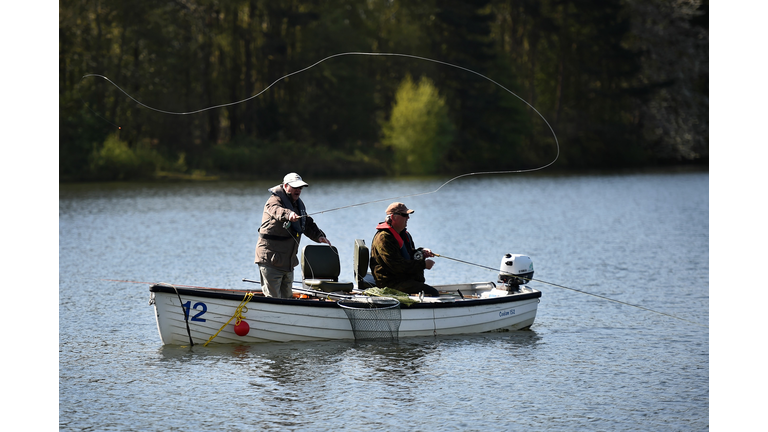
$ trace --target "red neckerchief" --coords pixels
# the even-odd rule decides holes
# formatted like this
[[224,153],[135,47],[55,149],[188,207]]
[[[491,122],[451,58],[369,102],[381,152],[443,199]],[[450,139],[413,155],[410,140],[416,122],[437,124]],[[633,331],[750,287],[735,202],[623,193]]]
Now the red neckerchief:
[[396,232],[390,225],[385,222],[381,222],[376,228],[378,230],[389,230],[393,235],[397,241],[400,248],[402,248],[404,243],[403,239],[402,238],[399,233]]

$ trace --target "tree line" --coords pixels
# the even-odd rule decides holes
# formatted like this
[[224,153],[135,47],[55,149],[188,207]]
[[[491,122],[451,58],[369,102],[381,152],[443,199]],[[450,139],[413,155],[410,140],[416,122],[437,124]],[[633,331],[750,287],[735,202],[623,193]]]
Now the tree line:
[[[527,169],[549,163],[555,156],[554,130],[560,143],[559,168],[606,168],[682,162],[706,162],[708,157],[708,0],[431,0],[415,2],[392,0],[267,1],[263,0],[135,0],[61,0],[59,38],[60,180],[130,179],[162,175],[276,177],[289,170],[319,176],[452,174],[474,170]],[[406,54],[410,56],[339,55],[317,64],[322,59],[349,52]],[[491,79],[528,102],[535,110],[483,76]]]

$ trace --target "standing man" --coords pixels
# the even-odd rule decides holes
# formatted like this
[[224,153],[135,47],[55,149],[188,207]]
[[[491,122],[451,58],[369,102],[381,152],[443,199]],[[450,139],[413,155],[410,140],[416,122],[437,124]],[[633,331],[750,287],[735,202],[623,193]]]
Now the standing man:
[[424,270],[433,268],[434,261],[426,259],[435,255],[428,249],[416,249],[412,238],[406,227],[410,216],[414,211],[407,208],[404,203],[396,202],[389,205],[386,211],[386,219],[376,227],[377,231],[372,241],[371,248],[370,268],[377,286],[382,288],[386,287],[410,294],[418,294],[423,291],[425,296],[439,296],[439,292],[433,287],[425,284]]
[[263,294],[269,297],[292,298],[293,270],[299,261],[297,257],[302,233],[317,243],[332,244],[307,213],[303,201],[299,198],[303,188],[309,186],[297,173],[289,173],[284,178],[282,183],[268,190],[271,194],[264,207],[261,225],[259,229],[260,236],[255,250],[255,263],[259,265]]

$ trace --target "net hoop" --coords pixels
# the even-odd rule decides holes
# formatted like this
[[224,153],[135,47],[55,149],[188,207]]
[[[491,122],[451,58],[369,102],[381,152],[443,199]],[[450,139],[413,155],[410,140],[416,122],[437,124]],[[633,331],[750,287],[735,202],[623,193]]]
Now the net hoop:
[[375,297],[377,298],[344,299],[338,300],[337,304],[343,309],[350,323],[355,340],[384,340],[397,341],[401,319],[400,302],[396,299]]
[[337,304],[344,309],[357,310],[382,309],[382,310],[399,308],[400,303],[397,299],[391,298],[374,298],[370,297],[363,299],[342,299],[337,301]]

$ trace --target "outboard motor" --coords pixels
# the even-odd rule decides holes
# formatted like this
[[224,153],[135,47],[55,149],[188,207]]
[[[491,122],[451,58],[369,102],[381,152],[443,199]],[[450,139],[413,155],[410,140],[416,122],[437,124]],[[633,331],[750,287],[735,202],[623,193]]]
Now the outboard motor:
[[498,282],[504,284],[508,292],[519,291],[520,285],[525,285],[533,278],[534,270],[532,260],[527,255],[513,254],[507,254],[502,258]]

